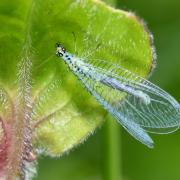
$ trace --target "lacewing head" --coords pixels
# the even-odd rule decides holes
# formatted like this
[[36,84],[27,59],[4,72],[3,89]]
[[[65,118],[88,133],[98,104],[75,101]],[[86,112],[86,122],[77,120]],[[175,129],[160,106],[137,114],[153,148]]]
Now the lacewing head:
[[59,43],[56,43],[56,55],[60,57],[61,57],[66,53],[66,49]]

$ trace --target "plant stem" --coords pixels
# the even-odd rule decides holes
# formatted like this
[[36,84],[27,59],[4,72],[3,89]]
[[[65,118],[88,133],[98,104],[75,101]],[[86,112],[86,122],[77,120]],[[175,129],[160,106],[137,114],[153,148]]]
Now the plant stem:
[[103,149],[102,147],[103,155],[103,180],[122,180],[121,169],[121,148],[120,129],[120,125],[112,118],[108,118],[106,123],[105,124],[103,136]]

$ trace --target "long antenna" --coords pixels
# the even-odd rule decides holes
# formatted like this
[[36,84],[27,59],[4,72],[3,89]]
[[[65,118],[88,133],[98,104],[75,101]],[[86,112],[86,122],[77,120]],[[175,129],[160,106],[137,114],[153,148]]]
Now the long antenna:
[[72,33],[74,40],[74,50],[76,55],[78,55],[77,48],[76,44],[77,46],[76,42],[77,44],[77,39],[75,33],[76,32],[72,32]]

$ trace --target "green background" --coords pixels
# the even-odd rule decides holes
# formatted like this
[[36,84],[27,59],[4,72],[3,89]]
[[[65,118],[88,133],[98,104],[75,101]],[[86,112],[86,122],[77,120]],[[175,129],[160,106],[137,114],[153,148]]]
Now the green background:
[[[108,125],[106,124],[100,129],[83,144],[82,144],[68,154],[56,159],[44,157],[39,157],[38,174],[37,180],[87,180],[121,180],[180,180],[180,133],[178,130],[176,133],[167,135],[151,135],[155,143],[155,148],[151,150],[146,147],[135,140],[126,132],[123,129],[119,128],[119,137],[116,137],[117,145],[112,152],[116,158],[117,164],[121,164],[118,167],[119,179],[106,176],[107,167],[104,162],[108,163],[106,155],[106,151],[112,144],[107,140],[106,144],[106,134]],[[136,13],[139,16],[144,19],[153,35],[158,56],[157,61],[157,66],[150,80],[155,83],[170,93],[179,101],[180,101],[180,39],[180,0],[153,0],[149,1],[137,0],[120,0],[118,3],[118,7],[125,10],[129,10]]]

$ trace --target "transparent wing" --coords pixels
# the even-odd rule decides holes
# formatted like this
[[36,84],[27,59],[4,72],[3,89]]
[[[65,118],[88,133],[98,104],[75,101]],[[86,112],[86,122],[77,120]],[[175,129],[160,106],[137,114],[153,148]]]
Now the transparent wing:
[[[80,74],[76,74],[81,81],[91,94],[96,97],[96,98],[103,107],[116,118],[129,133],[141,142],[152,148],[153,142],[146,132],[163,133],[168,133],[173,132],[179,128],[180,116],[180,106],[176,100],[166,92],[155,85],[144,79],[119,66],[103,61],[94,61],[96,62],[91,61],[91,64],[86,64],[92,72],[90,73],[92,77],[88,76],[83,76]],[[127,85],[137,91],[140,91],[147,95],[150,99],[150,103],[145,103],[141,101],[138,97],[116,88],[117,82],[121,84]],[[101,81],[93,81],[94,77],[102,75],[106,75],[104,77],[109,77],[105,80]],[[114,79],[116,80],[116,84],[114,84]]]
[[[114,109],[120,113],[124,114],[129,120],[133,121],[138,124],[142,127],[146,128],[148,132],[163,133],[167,133],[172,132],[179,127],[180,123],[180,106],[178,102],[170,95],[166,92],[157,86],[146,80],[117,65],[113,64],[103,61],[91,61],[91,65],[88,66],[94,67],[97,74],[104,74],[108,77],[110,77],[106,82],[102,82],[105,84],[99,84],[97,88],[93,89],[98,92],[104,90],[102,96],[108,98],[108,102],[112,105]],[[116,79],[117,82],[122,83],[131,87],[137,91],[140,91],[147,95],[150,99],[150,103],[146,104],[139,100],[139,98],[121,91],[117,90],[114,84],[112,83],[112,79]],[[106,87],[107,84],[110,88]],[[123,95],[126,98],[122,98]]]
[[[150,148],[154,147],[153,146],[153,142],[149,135],[147,134],[143,128],[142,128],[136,123],[128,119],[125,115],[125,107],[122,108],[124,109],[122,112],[118,112],[114,107],[113,103],[111,103],[111,98],[113,98],[115,94],[114,93],[112,88],[104,86],[104,85],[99,82],[95,81],[94,81],[86,76],[83,76],[79,74],[77,74],[78,77],[83,84],[86,88],[97,100],[108,112],[112,114],[125,129],[136,139],[142,143],[146,145]],[[109,91],[109,96],[108,94]]]

